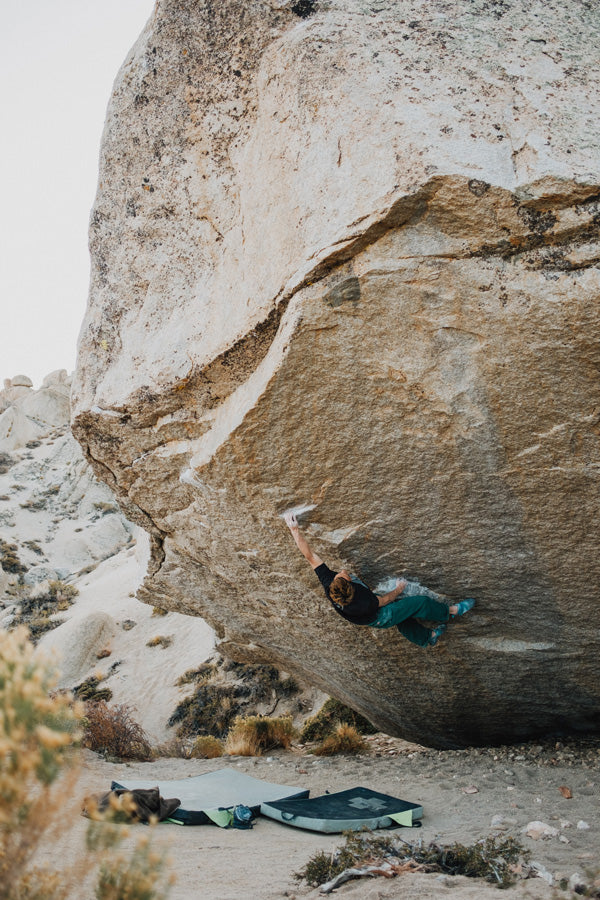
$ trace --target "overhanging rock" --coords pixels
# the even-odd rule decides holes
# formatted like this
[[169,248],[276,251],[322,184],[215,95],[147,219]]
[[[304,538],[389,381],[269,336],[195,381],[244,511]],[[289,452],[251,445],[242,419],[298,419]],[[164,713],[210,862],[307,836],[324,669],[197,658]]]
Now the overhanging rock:
[[[117,78],[103,139],[99,190],[91,220],[92,284],[75,377],[73,429],[100,477],[112,485],[127,513],[154,535],[154,556],[142,594],[161,605],[207,618],[232,653],[272,660],[354,706],[388,732],[441,747],[519,738],[559,728],[595,730],[600,720],[597,512],[598,506],[600,407],[598,334],[600,167],[590,122],[597,120],[599,23],[592,4],[342,1],[311,4],[227,0],[219,4],[161,2]],[[352,627],[334,614],[278,516],[295,504],[313,507],[303,521],[315,550],[333,567],[343,563],[372,585],[405,572],[450,597],[477,596],[477,612],[455,625],[434,651],[422,651],[391,632]]]

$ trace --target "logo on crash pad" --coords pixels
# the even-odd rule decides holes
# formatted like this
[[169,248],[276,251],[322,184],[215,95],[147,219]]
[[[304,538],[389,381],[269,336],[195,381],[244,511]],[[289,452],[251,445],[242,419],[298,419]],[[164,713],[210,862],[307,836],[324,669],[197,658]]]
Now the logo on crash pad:
[[349,801],[348,805],[361,810],[368,809],[375,812],[380,810],[385,807],[385,802],[376,798],[358,798],[358,797]]

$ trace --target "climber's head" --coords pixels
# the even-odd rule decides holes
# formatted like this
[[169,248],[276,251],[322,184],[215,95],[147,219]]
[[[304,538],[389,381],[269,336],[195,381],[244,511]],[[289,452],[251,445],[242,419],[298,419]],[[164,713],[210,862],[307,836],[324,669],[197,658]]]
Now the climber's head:
[[347,571],[343,569],[336,575],[329,588],[329,595],[332,601],[337,605],[343,607],[347,605],[352,601],[354,594],[354,586]]

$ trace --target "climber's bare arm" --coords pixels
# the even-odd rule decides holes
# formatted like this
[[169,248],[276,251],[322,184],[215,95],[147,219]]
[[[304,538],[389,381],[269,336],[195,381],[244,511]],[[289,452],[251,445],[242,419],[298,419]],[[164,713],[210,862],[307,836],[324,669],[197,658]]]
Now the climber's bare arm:
[[404,580],[398,580],[397,584],[395,589],[389,592],[384,595],[378,597],[379,603],[379,607],[382,607],[396,600],[400,595],[408,583]]
[[313,569],[315,569],[324,562],[312,551],[312,550],[300,530],[297,521],[296,516],[292,513],[288,513],[283,517],[298,548],[302,554],[307,560]]

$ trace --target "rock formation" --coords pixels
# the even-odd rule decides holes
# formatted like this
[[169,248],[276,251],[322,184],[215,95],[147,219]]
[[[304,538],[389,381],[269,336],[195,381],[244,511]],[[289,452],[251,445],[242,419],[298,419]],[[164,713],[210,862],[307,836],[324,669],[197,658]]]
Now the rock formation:
[[[113,488],[127,514],[153,535],[153,554],[142,596],[211,621],[231,655],[272,660],[350,704],[388,732],[442,747],[518,738],[559,728],[589,730],[600,724],[597,512],[600,420],[598,327],[600,172],[597,144],[599,19],[592,1],[478,0],[302,0],[224,0],[220,3],[158,0],[154,14],[117,77],[102,144],[99,188],[91,220],[92,281],[75,378],[73,428],[97,474]],[[373,586],[402,572],[451,597],[477,596],[477,612],[454,626],[435,651],[419,651],[397,634],[349,626],[332,611],[278,516],[296,504],[311,507],[303,522],[316,551],[333,567],[343,563]]]
[[[146,533],[132,525],[121,513],[109,488],[96,478],[68,428],[70,379],[64,369],[47,376],[37,392],[25,376],[6,380],[0,398],[0,504],[0,628],[10,628],[22,621],[39,640],[40,652],[53,654],[60,670],[59,687],[72,689],[92,675],[103,679],[102,687],[111,690],[114,703],[125,703],[155,741],[169,736],[167,722],[188,688],[178,686],[178,677],[210,656],[214,646],[213,630],[201,619],[174,614],[155,616],[155,611],[135,599],[135,591],[146,569],[149,542]],[[151,640],[162,634],[170,644],[157,650]],[[66,600],[68,587],[77,589],[71,606]]]

